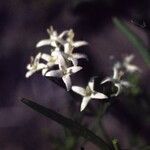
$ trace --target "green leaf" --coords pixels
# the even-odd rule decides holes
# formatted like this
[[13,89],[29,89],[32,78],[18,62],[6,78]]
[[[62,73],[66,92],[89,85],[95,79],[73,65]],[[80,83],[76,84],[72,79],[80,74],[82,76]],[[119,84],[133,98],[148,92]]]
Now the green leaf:
[[142,40],[143,39],[141,39],[132,31],[131,30],[125,23],[125,22],[115,17],[114,19],[113,17],[113,22],[118,29],[124,34],[133,45],[139,52],[142,56],[146,64],[147,63],[150,67],[150,52],[148,48],[147,50],[147,48]]
[[85,139],[90,141],[99,147],[103,150],[113,150],[112,146],[108,145],[106,142],[96,135],[91,131],[85,127],[76,122],[71,119],[69,119],[54,111],[45,107],[34,102],[30,100],[23,98],[21,101],[25,104],[32,108],[34,110],[51,119],[55,121],[65,127],[69,129],[73,133],[78,136],[81,136],[85,138]]

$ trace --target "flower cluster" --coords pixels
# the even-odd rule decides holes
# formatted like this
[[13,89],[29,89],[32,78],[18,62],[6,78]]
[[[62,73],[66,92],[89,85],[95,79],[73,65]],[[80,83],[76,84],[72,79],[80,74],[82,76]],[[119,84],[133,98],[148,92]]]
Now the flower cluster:
[[[62,79],[65,84],[67,91],[69,91],[70,90],[72,85],[70,76],[75,73],[81,70],[83,68],[80,66],[78,66],[78,59],[87,59],[87,56],[83,54],[74,52],[74,49],[88,44],[87,42],[83,41],[74,41],[74,34],[73,30],[67,30],[58,35],[58,33],[54,30],[52,26],[47,30],[49,37],[50,38],[39,41],[36,45],[37,48],[44,46],[50,46],[50,52],[49,54],[45,53],[39,53],[34,57],[36,58],[31,57],[31,63],[27,65],[27,69],[26,78],[30,77],[32,74],[38,71],[42,71],[42,75],[44,76],[51,77],[55,77],[62,78]],[[58,66],[58,69],[53,69],[52,70],[53,66]]]
[[[36,46],[37,48],[45,46],[50,46],[50,52],[49,54],[45,53],[41,53],[41,52],[36,55],[35,58],[31,57],[31,62],[27,65],[27,69],[26,78],[30,77],[33,74],[38,71],[41,71],[43,76],[60,78],[62,79],[68,92],[70,89],[83,97],[82,99],[81,106],[80,110],[83,111],[88,104],[90,100],[95,99],[106,99],[109,97],[101,92],[97,92],[94,87],[95,82],[95,78],[93,76],[90,80],[85,88],[78,86],[72,85],[71,78],[70,76],[75,73],[81,70],[83,66],[78,66],[78,59],[88,59],[86,55],[84,54],[79,53],[75,53],[74,50],[75,49],[81,46],[87,45],[88,43],[84,41],[74,41],[74,33],[72,29],[71,30],[67,30],[59,34],[52,28],[54,27],[50,27],[47,31],[49,35],[49,37],[50,38],[39,41]],[[108,77],[103,80],[99,84],[99,86],[103,86],[101,85],[110,81],[117,90],[110,95],[111,97],[114,96],[118,96],[124,88],[127,88],[131,86],[131,85],[128,81],[123,79],[124,75],[127,73],[133,73],[138,72],[141,70],[135,65],[131,64],[132,59],[133,61],[134,55],[129,55],[124,58],[123,62],[116,62],[113,67],[113,75],[110,77]],[[59,69],[53,69],[55,65]]]

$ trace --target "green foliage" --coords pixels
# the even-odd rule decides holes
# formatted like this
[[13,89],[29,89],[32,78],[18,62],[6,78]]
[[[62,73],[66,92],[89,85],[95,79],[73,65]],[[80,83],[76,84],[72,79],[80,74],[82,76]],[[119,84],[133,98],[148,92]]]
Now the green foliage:
[[150,52],[148,48],[147,50],[147,48],[142,40],[143,39],[141,39],[132,31],[131,30],[123,21],[117,18],[113,18],[113,22],[118,29],[124,34],[133,45],[139,52],[142,56],[146,64],[150,66]]
[[[32,108],[34,110],[51,119],[62,125],[64,127],[68,129],[74,134],[77,136],[79,136],[83,137],[87,140],[88,140],[93,143],[99,147],[104,150],[113,150],[113,148],[109,145],[102,139],[96,135],[91,131],[85,127],[74,121],[65,117],[58,113],[52,110],[42,106],[30,100],[26,99],[22,99],[21,101],[25,104]],[[71,144],[72,146],[72,141],[70,141],[70,145],[68,145],[69,148]]]

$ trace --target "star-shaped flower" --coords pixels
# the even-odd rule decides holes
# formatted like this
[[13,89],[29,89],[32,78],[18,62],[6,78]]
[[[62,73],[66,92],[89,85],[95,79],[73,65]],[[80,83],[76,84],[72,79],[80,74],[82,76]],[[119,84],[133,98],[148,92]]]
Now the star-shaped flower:
[[30,77],[32,74],[47,67],[44,63],[40,63],[39,60],[40,62],[41,56],[43,54],[39,53],[38,53],[35,58],[31,57],[31,63],[27,65],[27,70],[28,70],[25,76],[26,76],[26,78]]
[[131,62],[134,58],[134,55],[132,54],[130,55],[125,57],[123,62],[123,66],[124,66],[127,72],[132,73],[139,71],[140,73],[140,68],[138,66],[131,64]]
[[38,42],[36,45],[37,48],[40,47],[48,45],[50,45],[54,47],[58,47],[58,43],[61,44],[65,43],[64,42],[63,38],[67,33],[68,31],[67,30],[63,31],[59,36],[58,33],[53,29],[52,25],[49,30],[48,28],[47,31],[49,35],[49,39],[45,39]]
[[85,54],[77,53],[73,53],[69,54],[63,53],[65,59],[71,61],[74,66],[77,66],[78,64],[78,59],[84,59],[88,60],[87,56]]
[[44,53],[41,55],[41,60],[42,58],[45,62],[46,60],[46,63],[47,67],[43,69],[42,70],[42,75],[46,75],[44,74],[55,65],[61,66],[65,66],[63,65],[67,66],[66,65],[65,60],[62,53],[59,49],[60,48],[57,48],[53,51],[52,51],[51,55]]
[[72,29],[68,31],[66,41],[64,44],[64,52],[67,54],[72,54],[75,47],[76,48],[80,47],[86,45],[87,45],[89,44],[85,41],[74,41],[74,33]]
[[69,91],[72,85],[70,75],[71,75],[81,70],[83,68],[80,66],[74,66],[66,68],[68,67],[64,65],[59,65],[59,68],[61,69],[56,70],[52,70],[46,73],[45,76],[50,77],[55,77],[62,78],[62,79],[66,86],[67,91]]
[[121,77],[122,77],[124,73],[121,71],[119,71],[120,67],[120,64],[119,63],[115,65],[113,69],[113,77],[108,77],[101,82],[101,84],[103,84],[107,82],[112,82],[113,83],[116,88],[117,86],[117,92],[116,93],[111,95],[112,96],[118,96],[121,92],[124,86],[125,87],[130,87],[131,85],[128,81],[122,80],[121,81]]
[[81,104],[80,111],[83,111],[88,104],[91,99],[104,99],[108,98],[105,94],[98,92],[97,93],[94,89],[94,79],[90,80],[87,86],[85,87],[87,88],[85,88],[78,86],[72,86],[72,90],[76,93],[82,96],[83,98]]

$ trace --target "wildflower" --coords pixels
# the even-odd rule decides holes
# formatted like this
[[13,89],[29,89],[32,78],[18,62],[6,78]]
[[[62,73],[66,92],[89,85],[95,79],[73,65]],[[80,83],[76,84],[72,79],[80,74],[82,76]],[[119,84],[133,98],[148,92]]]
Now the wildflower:
[[32,74],[40,70],[45,68],[47,66],[43,63],[39,63],[40,59],[42,54],[40,53],[38,53],[35,58],[31,57],[31,63],[27,65],[27,70],[28,70],[25,76],[26,76],[26,78],[30,77]]
[[58,47],[58,43],[63,44],[64,43],[63,38],[65,35],[65,33],[66,35],[68,31],[67,30],[63,31],[59,36],[58,33],[53,29],[52,25],[49,30],[48,28],[47,31],[49,35],[49,39],[45,39],[38,42],[36,45],[37,48],[40,47],[48,45],[50,45],[54,47]]
[[78,59],[84,59],[88,60],[87,56],[84,54],[77,53],[67,54],[64,53],[64,58],[72,62],[73,65],[76,66],[78,65]]
[[69,91],[72,85],[70,75],[75,73],[81,70],[83,68],[80,66],[76,66],[68,67],[64,65],[59,65],[60,67],[60,69],[56,70],[52,70],[46,73],[45,76],[50,77],[55,77],[62,78],[63,82],[64,82],[67,89],[67,91]]
[[67,36],[68,34],[66,41],[66,43],[64,45],[64,51],[65,57],[73,63],[73,65],[78,65],[78,59],[83,59],[81,58],[86,59],[87,59],[87,56],[84,54],[77,53],[73,53],[74,48],[79,48],[77,47],[83,46],[89,44],[85,41],[76,41],[72,40],[74,39],[74,34],[73,30],[69,30]]
[[66,65],[65,62],[65,61],[60,51],[53,51],[51,54],[51,55],[43,53],[41,56],[42,59],[46,61],[46,65],[48,66],[43,69],[42,70],[42,75],[46,75],[45,74],[49,69],[55,65],[63,65],[61,66]]
[[125,68],[127,72],[132,73],[139,71],[140,72],[139,66],[138,68],[136,65],[131,64],[131,62],[134,58],[134,55],[130,55],[128,56],[127,56],[124,58],[123,65]]
[[107,82],[112,82],[113,83],[116,88],[117,86],[117,92],[116,93],[111,95],[112,96],[118,96],[121,92],[124,86],[125,87],[130,87],[131,86],[129,82],[124,80],[121,80],[121,76],[122,77],[124,73],[121,71],[119,71],[120,65],[120,63],[119,63],[115,64],[115,65],[113,69],[113,77],[108,77],[101,82],[101,84],[103,84]]
[[94,89],[94,79],[90,80],[87,86],[85,87],[87,88],[83,88],[79,86],[72,86],[72,90],[76,93],[82,96],[83,98],[81,104],[80,112],[81,111],[83,111],[88,104],[91,99],[104,99],[108,98],[107,96],[102,93],[98,92],[97,93]]
[[66,42],[64,44],[64,52],[67,54],[72,54],[75,47],[76,48],[89,44],[85,41],[74,41],[74,33],[72,29],[68,31],[67,36]]

